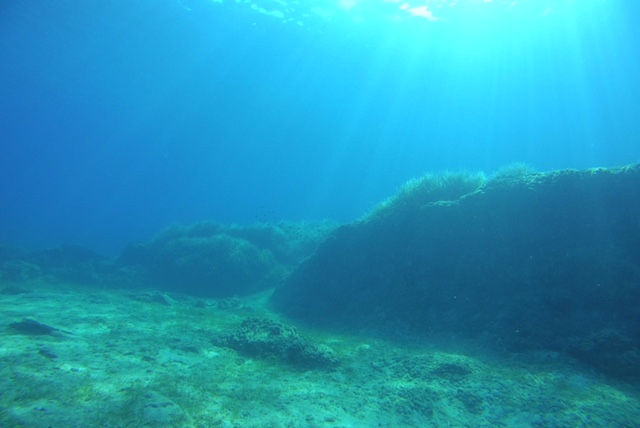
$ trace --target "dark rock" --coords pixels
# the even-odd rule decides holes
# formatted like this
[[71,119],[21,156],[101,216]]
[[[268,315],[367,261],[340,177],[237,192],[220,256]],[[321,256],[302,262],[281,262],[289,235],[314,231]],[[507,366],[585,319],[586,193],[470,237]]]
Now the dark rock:
[[167,306],[171,306],[175,303],[173,299],[167,295],[163,293],[157,292],[142,292],[128,295],[128,297],[134,300],[146,303],[156,303]]
[[532,350],[563,350],[571,337],[585,338],[594,331],[609,328],[627,332],[636,347],[640,345],[640,229],[640,164],[623,168],[509,174],[489,180],[473,191],[471,186],[455,184],[454,192],[424,192],[430,186],[419,184],[420,191],[406,190],[363,220],[339,228],[275,290],[270,302],[278,311],[314,324],[380,332],[388,337],[397,337],[399,331],[406,335],[455,335],[462,338],[481,338],[496,349],[517,352]]
[[226,226],[213,223],[201,223],[190,226],[173,226],[166,229],[149,242],[127,246],[117,261],[118,266],[137,274],[139,283],[144,283],[170,291],[185,293],[203,297],[224,298],[252,294],[275,286],[302,259],[312,252],[333,227],[328,224],[282,223],[278,225]]
[[198,300],[193,303],[193,305],[194,307],[200,309],[206,309],[208,306],[207,302],[206,302],[202,300]]
[[146,425],[151,426],[175,426],[184,419],[185,415],[183,409],[170,399],[154,391],[151,391],[144,394],[143,399],[140,401],[142,417]]
[[300,336],[295,328],[267,318],[248,318],[243,321],[238,329],[232,332],[220,334],[212,340],[214,345],[233,349],[240,353],[250,357],[273,359],[287,363],[300,368],[329,368],[337,365],[338,361],[332,349],[324,345],[316,345],[307,341]]
[[637,343],[629,337],[613,329],[604,329],[593,334],[580,338],[574,338],[570,343],[567,350],[570,355],[583,362],[590,365],[603,373],[620,378],[632,381],[636,381],[640,380],[640,347]]
[[50,359],[54,359],[58,358],[58,355],[54,352],[51,350],[47,348],[40,348],[38,352],[41,355],[45,357]]
[[283,267],[277,262],[269,249],[259,247],[248,241],[220,232],[217,228],[201,230],[195,226],[191,228],[174,228],[168,229],[151,242],[127,247],[120,257],[118,263],[139,272],[140,277],[149,283],[167,290],[205,297],[227,297],[250,294],[272,286],[274,281],[281,279],[284,272]]
[[440,378],[451,381],[460,381],[467,377],[471,372],[470,368],[462,365],[451,363],[446,363],[440,365],[431,371],[431,374]]
[[52,335],[56,333],[60,333],[73,334],[72,332],[66,331],[35,320],[30,318],[24,318],[23,321],[11,323],[9,327],[15,331],[21,334],[28,335]]

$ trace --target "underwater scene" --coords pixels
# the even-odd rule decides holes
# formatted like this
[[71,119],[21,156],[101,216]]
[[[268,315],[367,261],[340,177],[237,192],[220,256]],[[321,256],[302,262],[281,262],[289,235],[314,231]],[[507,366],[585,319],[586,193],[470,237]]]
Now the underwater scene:
[[497,427],[509,428],[640,427],[640,9],[640,1],[624,0],[42,0],[0,2],[0,428],[142,427],[308,428]]

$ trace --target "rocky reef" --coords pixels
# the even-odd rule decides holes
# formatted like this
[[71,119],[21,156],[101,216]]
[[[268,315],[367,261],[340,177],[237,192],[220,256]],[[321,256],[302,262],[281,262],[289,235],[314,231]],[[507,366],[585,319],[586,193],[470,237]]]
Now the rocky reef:
[[[482,339],[497,349],[515,352],[544,349],[567,352],[588,364],[623,377],[640,377],[638,351],[640,344],[640,164],[622,168],[558,171],[542,173],[523,168],[513,169],[482,182],[475,177],[433,183],[433,176],[414,183],[362,220],[339,228],[275,292],[271,300],[273,307],[288,315],[317,325],[338,326],[378,331],[392,337],[398,333],[422,335],[441,334]],[[603,358],[588,357],[589,343],[605,335],[626,347],[617,369],[614,354]],[[442,185],[454,185],[463,191],[442,192]],[[602,346],[593,346],[593,352],[601,352]],[[438,195],[453,195],[445,200]]]
[[[122,288],[150,288],[205,297],[226,298],[250,294],[273,287],[304,258],[308,256],[335,226],[329,222],[310,223],[302,222],[282,222],[276,225],[259,224],[243,226],[205,222],[189,226],[171,225],[149,241],[128,245],[117,258],[113,259],[81,247],[67,245],[41,250],[29,251],[8,247],[0,247],[0,283],[13,287],[22,287],[28,292],[34,281]],[[13,289],[4,287],[0,293],[11,293]]]

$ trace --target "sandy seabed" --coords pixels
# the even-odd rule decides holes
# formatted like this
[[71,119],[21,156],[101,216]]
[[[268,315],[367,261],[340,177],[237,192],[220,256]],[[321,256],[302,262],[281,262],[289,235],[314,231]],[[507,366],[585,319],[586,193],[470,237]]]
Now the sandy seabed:
[[[308,370],[295,367],[271,358],[252,358],[212,344],[212,337],[236,328],[247,317],[267,317],[293,324],[266,309],[267,293],[248,298],[219,301],[144,290],[109,290],[60,284],[27,283],[0,295],[0,427],[262,427],[640,427],[640,387],[609,380],[555,353],[544,353],[497,357],[469,344],[447,345],[406,341],[402,344],[365,335],[354,336],[296,326],[301,335],[312,343],[332,347],[340,363],[336,368]],[[24,331],[14,327],[28,319],[59,329],[49,333]]]

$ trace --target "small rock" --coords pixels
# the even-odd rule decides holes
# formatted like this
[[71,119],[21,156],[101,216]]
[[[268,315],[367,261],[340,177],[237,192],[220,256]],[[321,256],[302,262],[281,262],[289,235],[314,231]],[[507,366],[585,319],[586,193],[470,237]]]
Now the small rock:
[[50,359],[54,359],[58,358],[58,355],[54,352],[51,350],[47,348],[42,348],[40,349],[39,349],[38,353],[43,356]]
[[137,301],[148,303],[158,303],[163,305],[170,306],[175,303],[174,299],[165,294],[158,292],[148,292],[144,293],[140,293],[134,294],[129,295],[130,298]]
[[212,340],[214,345],[231,348],[242,354],[252,357],[270,358],[303,368],[330,368],[340,364],[333,350],[325,345],[315,345],[302,338],[295,328],[267,318],[257,318],[253,317],[244,320],[236,331],[219,335]]
[[166,397],[158,393],[152,391],[144,395],[143,405],[143,409],[142,409],[144,421],[153,426],[171,426],[185,416],[183,410],[175,403]]
[[52,335],[55,333],[61,333],[74,334],[68,331],[62,330],[44,323],[35,320],[30,318],[24,318],[23,321],[12,323],[8,326],[15,331],[21,334],[30,335]]

